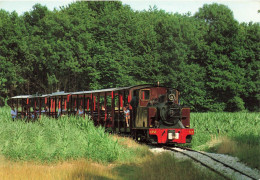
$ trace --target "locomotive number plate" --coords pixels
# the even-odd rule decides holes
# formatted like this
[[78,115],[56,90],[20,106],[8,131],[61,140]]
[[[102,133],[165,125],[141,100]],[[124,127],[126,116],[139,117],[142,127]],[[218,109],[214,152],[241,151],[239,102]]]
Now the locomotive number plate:
[[152,130],[151,129],[150,134],[156,134],[157,133],[156,130]]

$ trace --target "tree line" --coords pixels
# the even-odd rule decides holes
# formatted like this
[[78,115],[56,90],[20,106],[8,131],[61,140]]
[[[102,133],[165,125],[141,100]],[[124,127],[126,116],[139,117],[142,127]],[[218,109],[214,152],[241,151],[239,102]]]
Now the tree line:
[[260,28],[259,23],[239,23],[233,18],[233,13],[227,6],[215,3],[203,5],[194,15],[173,13],[168,13],[155,7],[145,11],[133,11],[131,7],[120,2],[102,2],[84,1],[75,2],[51,11],[45,6],[38,4],[34,5],[32,10],[19,16],[15,11],[11,13],[0,9],[0,96],[2,100],[8,97],[21,94],[50,93],[58,90],[67,92],[134,85],[146,83],[159,83],[171,87],[175,87],[181,91],[182,103],[191,107],[193,111],[223,111],[258,110],[260,98],[259,93],[259,76]]

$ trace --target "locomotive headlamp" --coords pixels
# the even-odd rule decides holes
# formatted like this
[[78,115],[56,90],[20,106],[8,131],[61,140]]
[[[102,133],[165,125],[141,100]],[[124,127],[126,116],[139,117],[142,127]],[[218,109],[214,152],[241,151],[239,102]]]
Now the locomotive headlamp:
[[180,132],[175,132],[175,130],[168,130],[168,140],[179,139]]
[[168,139],[171,140],[173,139],[175,134],[175,130],[169,130],[168,133]]
[[169,96],[168,97],[170,101],[173,101],[175,99],[175,95],[173,94],[169,94]]
[[179,133],[175,133],[175,139],[179,139]]
[[168,139],[171,140],[173,139],[173,134],[172,133],[168,133]]

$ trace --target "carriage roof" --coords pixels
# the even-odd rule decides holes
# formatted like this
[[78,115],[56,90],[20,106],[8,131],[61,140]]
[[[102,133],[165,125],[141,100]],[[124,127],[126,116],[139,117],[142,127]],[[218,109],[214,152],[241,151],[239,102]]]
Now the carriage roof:
[[[40,98],[56,96],[76,95],[85,94],[89,94],[102,93],[107,92],[128,90],[132,89],[136,89],[152,87],[159,87],[154,85],[149,84],[145,84],[143,85],[139,85],[126,87],[112,88],[103,89],[97,90],[85,91],[73,92],[65,93],[64,91],[52,93],[53,94],[36,95],[21,95],[12,97],[11,99],[17,99],[34,98]],[[162,87],[164,86],[159,86]]]

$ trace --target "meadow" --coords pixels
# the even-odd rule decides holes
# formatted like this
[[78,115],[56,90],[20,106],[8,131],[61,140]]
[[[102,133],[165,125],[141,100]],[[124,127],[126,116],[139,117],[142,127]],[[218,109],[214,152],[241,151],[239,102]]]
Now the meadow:
[[[91,120],[75,117],[64,117],[57,119],[48,118],[43,116],[41,119],[35,122],[27,122],[20,120],[13,121],[10,117],[10,107],[0,108],[0,179],[21,179],[21,177],[29,177],[32,179],[161,179],[178,179],[179,176],[183,179],[222,179],[219,176],[207,170],[198,168],[188,160],[182,161],[175,159],[174,156],[164,153],[156,155],[149,151],[147,146],[138,144],[130,138],[116,136],[106,133],[104,128],[94,126]],[[194,149],[229,154],[239,157],[244,162],[250,166],[259,169],[259,155],[260,149],[259,134],[260,130],[259,115],[256,113],[191,113],[191,127],[195,129],[195,134],[191,145]]]
[[130,138],[107,134],[104,128],[100,127],[95,127],[90,120],[77,117],[63,117],[58,119],[54,119],[43,117],[39,120],[35,122],[27,122],[20,120],[13,121],[10,117],[10,107],[0,108],[0,179],[82,179],[170,179],[180,179],[201,179],[206,176],[209,179],[221,179],[219,176],[205,169],[200,169],[189,160],[181,161],[174,158],[174,156],[167,153],[157,154],[150,152],[147,146],[138,144]]
[[195,129],[195,135],[193,136],[192,145],[194,149],[220,153],[227,154],[238,157],[241,161],[254,168],[260,169],[260,113],[236,112],[232,113],[222,112],[217,113],[215,112],[209,112],[207,113],[191,113],[191,127]]

